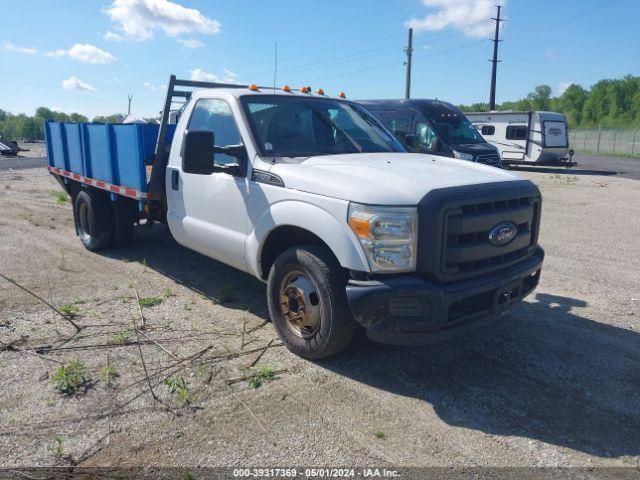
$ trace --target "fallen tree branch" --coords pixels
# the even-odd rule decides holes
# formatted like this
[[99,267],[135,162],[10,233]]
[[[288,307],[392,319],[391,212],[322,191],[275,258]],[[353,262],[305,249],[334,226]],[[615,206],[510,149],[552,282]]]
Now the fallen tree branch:
[[64,314],[60,311],[54,306],[50,303],[38,295],[27,288],[21,285],[17,282],[1,273],[0,272],[0,277],[4,278],[5,280],[19,288],[37,299],[67,321],[79,332],[81,329],[69,316]]
[[270,347],[276,339],[272,339],[262,350],[255,360],[251,362],[251,364],[246,368],[251,368],[255,366],[265,353]]

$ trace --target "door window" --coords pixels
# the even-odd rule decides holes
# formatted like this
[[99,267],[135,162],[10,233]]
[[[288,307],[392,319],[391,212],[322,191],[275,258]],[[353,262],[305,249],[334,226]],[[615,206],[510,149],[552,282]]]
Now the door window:
[[[200,99],[197,103],[193,111],[189,122],[188,129],[193,130],[210,131],[214,132],[215,147],[222,147],[243,144],[233,114],[229,105],[226,101],[217,99]],[[220,153],[215,153],[215,164],[222,165],[237,164],[239,160],[235,157]]]
[[433,128],[427,124],[423,122],[416,122],[416,133],[418,136],[420,145],[426,149],[431,151],[436,149],[437,135]]

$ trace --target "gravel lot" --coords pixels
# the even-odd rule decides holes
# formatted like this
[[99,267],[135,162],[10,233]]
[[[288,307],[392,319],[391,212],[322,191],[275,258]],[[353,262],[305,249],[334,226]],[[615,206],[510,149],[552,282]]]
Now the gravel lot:
[[[71,206],[54,195],[61,189],[44,169],[0,170],[0,272],[55,306],[73,304],[80,332],[36,298],[0,277],[0,340],[12,348],[0,347],[0,466],[64,465],[305,466],[640,466],[640,191],[637,181],[611,176],[526,171],[521,174],[539,184],[544,196],[541,242],[548,253],[540,287],[528,300],[493,326],[465,337],[426,348],[407,348],[378,345],[362,339],[351,353],[318,364],[301,360],[282,348],[266,318],[264,286],[254,279],[176,245],[163,226],[137,227],[135,245],[98,254],[85,251],[73,231]],[[51,380],[60,363],[76,359],[86,364],[88,385],[75,395],[65,396],[54,391]],[[252,364],[272,367],[276,377],[254,390],[246,379]],[[186,380],[188,399],[182,399],[162,382],[169,374]],[[160,303],[143,309],[143,330],[136,294]],[[118,377],[106,382],[105,365],[117,370]]]

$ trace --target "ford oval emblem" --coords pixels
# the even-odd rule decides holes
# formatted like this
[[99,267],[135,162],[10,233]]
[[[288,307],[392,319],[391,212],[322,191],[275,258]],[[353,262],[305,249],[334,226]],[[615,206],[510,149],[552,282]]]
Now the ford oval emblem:
[[518,232],[518,228],[515,223],[511,222],[503,222],[496,225],[489,231],[488,238],[489,243],[494,246],[504,246],[512,242],[515,238]]

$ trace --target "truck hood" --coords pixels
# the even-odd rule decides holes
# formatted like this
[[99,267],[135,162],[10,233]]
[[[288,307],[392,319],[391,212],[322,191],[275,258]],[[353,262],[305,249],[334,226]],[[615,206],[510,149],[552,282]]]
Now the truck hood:
[[432,189],[472,184],[519,180],[523,179],[512,173],[483,165],[470,162],[430,155],[403,153],[363,153],[320,156],[311,157],[299,163],[282,163],[273,165],[270,171],[282,178],[286,187],[315,194],[367,204],[388,205],[416,205]]

